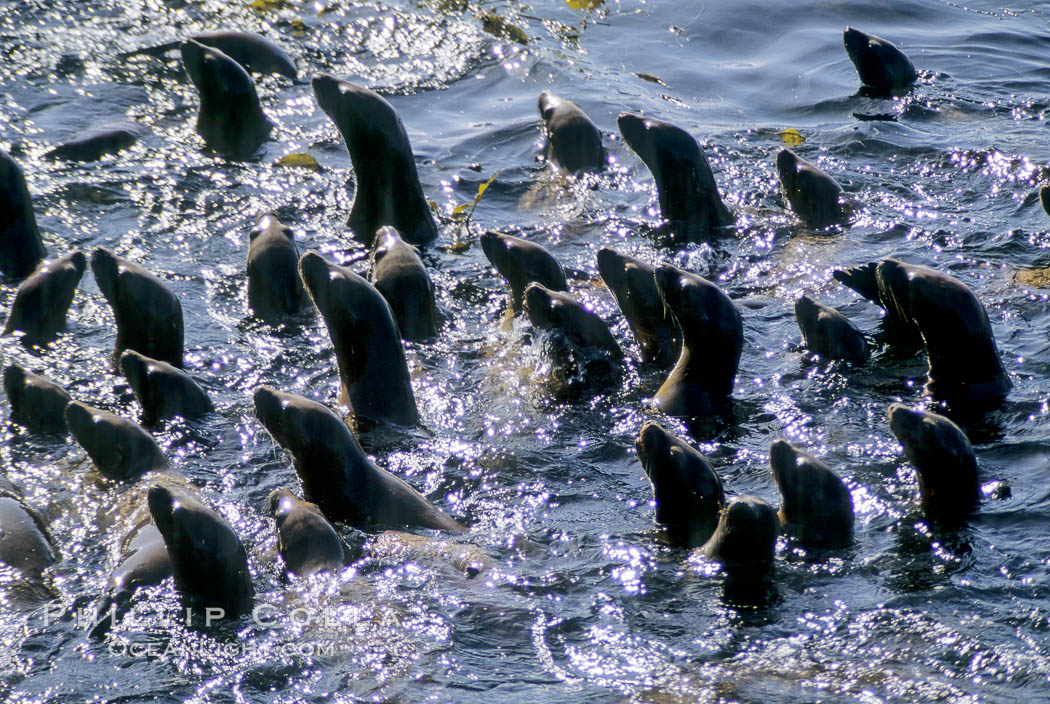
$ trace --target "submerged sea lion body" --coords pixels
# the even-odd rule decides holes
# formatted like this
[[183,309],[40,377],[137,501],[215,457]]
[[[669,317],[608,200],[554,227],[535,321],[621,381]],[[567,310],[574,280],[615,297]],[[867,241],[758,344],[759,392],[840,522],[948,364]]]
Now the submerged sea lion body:
[[846,50],[858,73],[867,93],[875,97],[888,97],[906,92],[917,79],[917,73],[912,63],[903,52],[886,40],[847,26],[843,34],[843,39]]
[[414,562],[429,561],[438,561],[445,562],[469,578],[475,577],[491,567],[491,561],[483,552],[471,545],[429,536],[424,536],[393,530],[386,530],[365,546],[367,554],[374,559],[389,560],[393,559],[410,560]]
[[260,214],[250,234],[250,243],[247,261],[248,287],[248,301],[252,314],[270,324],[275,324],[300,311],[308,302],[298,270],[299,255],[292,229],[280,222],[273,213]]
[[789,149],[783,149],[777,156],[776,166],[784,195],[799,218],[810,227],[820,229],[843,221],[843,213],[839,201],[842,190],[841,186],[826,173],[813,164],[803,159]]
[[42,376],[27,371],[16,365],[10,365],[3,370],[3,387],[14,416],[25,424],[31,431],[49,433],[66,433],[65,409],[72,399],[63,388]]
[[213,409],[212,402],[202,388],[185,372],[165,362],[149,358],[129,348],[120,357],[120,368],[143,409],[143,420],[148,425],[153,425],[161,420],[180,416],[187,419],[193,419]]
[[116,341],[113,356],[114,366],[118,363],[120,356],[125,349],[132,349],[146,356],[167,362],[180,369],[183,364],[183,334],[184,326],[181,304],[170,288],[154,275],[139,265],[117,256],[103,248],[96,248],[92,254],[91,267],[99,287],[113,311],[117,327]]
[[699,417],[716,411],[726,405],[732,392],[743,346],[743,326],[739,310],[719,287],[703,278],[670,265],[662,265],[656,269],[655,280],[663,302],[675,317],[682,335],[682,346],[679,358],[669,375],[653,398],[659,409],[668,415],[684,417]]
[[325,406],[296,395],[279,392],[266,386],[255,389],[254,400],[256,416],[277,442],[291,454],[302,484],[305,500],[317,505],[328,519],[347,523],[359,528],[388,527],[416,527],[463,532],[463,526],[429,502],[407,483],[373,464],[366,456],[348,426]]
[[46,253],[38,230],[31,199],[21,166],[4,151],[0,149],[0,213],[4,213],[0,221],[0,274],[14,278],[23,278],[33,272]]
[[416,248],[403,241],[395,228],[384,225],[376,234],[370,255],[371,275],[374,286],[388,302],[396,319],[401,336],[406,340],[420,341],[435,337],[438,332],[438,315],[433,285]]
[[607,248],[601,248],[597,256],[598,271],[628,322],[641,350],[643,360],[663,368],[671,367],[679,356],[680,335],[673,317],[661,299],[654,277],[656,268],[642,261]]
[[826,464],[784,440],[775,440],[770,447],[770,461],[773,475],[781,497],[781,506],[777,516],[786,531],[796,536],[800,543],[810,547],[825,548],[846,546],[852,541],[854,517],[852,496],[842,481]]
[[796,320],[803,335],[805,345],[811,353],[826,359],[838,359],[860,364],[870,359],[870,351],[865,337],[855,325],[835,309],[815,301],[807,296],[803,296],[795,304]]
[[151,471],[165,471],[170,467],[162,452],[150,434],[137,424],[114,414],[91,407],[73,400],[66,406],[65,413],[66,424],[77,443],[81,445],[101,473],[114,480],[131,480]]
[[190,39],[182,43],[180,48],[186,72],[197,89],[200,99],[196,129],[208,148],[220,153],[242,158],[250,156],[268,139],[273,125],[263,112],[252,78],[241,65],[221,51]]
[[624,112],[618,119],[619,130],[627,143],[639,156],[652,173],[656,184],[662,216],[676,239],[685,242],[702,242],[717,236],[721,230],[733,224],[735,218],[723,202],[708,161],[696,140],[682,129],[669,123]]
[[548,91],[544,91],[538,98],[538,106],[544,125],[547,138],[547,149],[546,158],[550,163],[571,173],[577,173],[583,171],[600,171],[604,167],[606,156],[602,143],[601,133],[591,119],[575,103],[563,99]]
[[284,562],[286,573],[291,576],[306,577],[322,572],[338,572],[344,565],[345,558],[343,541],[316,505],[299,499],[287,489],[279,489],[271,493],[268,499],[269,511],[275,521],[278,538],[278,550]]
[[408,426],[417,424],[419,418],[400,335],[389,304],[371,284],[350,270],[328,262],[315,252],[308,252],[300,258],[299,268],[305,287],[325,321],[336,355],[344,392],[356,417]]
[[356,191],[348,225],[366,246],[370,246],[378,229],[386,225],[395,227],[407,243],[424,247],[437,238],[437,228],[420,184],[415,161],[406,131],[396,111],[388,101],[367,88],[326,75],[313,78],[312,85],[319,105],[337,126],[345,142],[353,167],[356,180]]
[[653,421],[647,421],[642,427],[635,444],[642,467],[652,486],[656,507],[654,520],[666,528],[671,543],[677,546],[690,548],[704,545],[714,533],[725,501],[723,486],[717,474],[703,455]]
[[907,407],[901,404],[892,404],[888,411],[888,419],[891,430],[903,447],[905,456],[917,471],[922,508],[929,519],[947,528],[963,525],[978,506],[980,492],[976,457],[967,436],[955,423],[941,415]]
[[82,252],[77,251],[58,259],[44,262],[33,274],[24,280],[17,290],[2,334],[22,333],[22,343],[26,345],[41,345],[51,342],[65,326],[67,315],[77,287],[86,267],[86,258]]
[[972,291],[958,280],[927,267],[908,264],[892,258],[880,262],[833,272],[835,278],[886,310],[889,323],[919,334],[926,349],[929,364],[927,390],[933,397],[944,400],[959,410],[986,410],[1001,405],[1012,385],[1003,367],[986,311]]
[[483,252],[492,265],[507,282],[510,289],[509,310],[515,315],[521,312],[525,290],[530,283],[536,282],[553,291],[567,291],[567,281],[562,267],[549,251],[540,245],[517,237],[487,231],[480,239]]
[[154,523],[162,536],[170,558],[176,588],[190,606],[200,609],[217,608],[225,610],[223,616],[228,618],[249,612],[252,608],[254,593],[244,547],[237,535],[219,514],[185,491],[174,491],[163,486],[154,486],[148,492],[148,506]]
[[75,135],[70,139],[56,146],[45,154],[45,158],[82,162],[95,161],[108,154],[114,154],[135,144],[143,133],[143,128],[131,123],[122,122],[90,129]]

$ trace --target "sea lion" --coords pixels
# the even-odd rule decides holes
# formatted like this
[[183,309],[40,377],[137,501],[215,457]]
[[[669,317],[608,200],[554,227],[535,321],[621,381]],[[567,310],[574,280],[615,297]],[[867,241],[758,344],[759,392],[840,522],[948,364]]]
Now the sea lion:
[[732,391],[743,347],[743,327],[739,310],[719,287],[700,276],[666,264],[657,268],[654,278],[662,300],[674,316],[682,333],[681,353],[673,369],[654,396],[655,405],[668,416],[699,417],[713,412],[726,405]]
[[643,424],[635,443],[640,463],[652,486],[655,503],[655,521],[665,527],[670,541],[674,546],[690,548],[702,546],[710,539],[716,529],[725,500],[723,486],[717,474],[703,455],[653,421],[648,421]]
[[16,365],[10,365],[3,370],[3,386],[14,417],[23,422],[32,432],[55,433],[66,434],[65,408],[72,399],[63,388],[42,376],[27,371]]
[[1039,196],[1040,202],[1045,212],[1050,216],[1050,185],[1043,185],[1039,191]]
[[148,496],[148,506],[155,525],[161,534],[171,560],[175,586],[189,606],[196,609],[222,609],[224,613],[219,616],[228,618],[247,613],[252,609],[254,594],[244,546],[229,524],[215,511],[184,491],[175,492],[163,486],[151,487]]
[[269,513],[275,520],[278,537],[278,549],[284,563],[287,576],[306,577],[322,572],[337,572],[343,568],[345,559],[343,541],[316,505],[300,500],[289,489],[278,489],[268,496]]
[[805,345],[811,353],[825,359],[845,360],[857,364],[862,364],[870,358],[870,351],[865,337],[857,327],[839,312],[804,295],[795,304],[796,320],[802,333]]
[[75,440],[82,446],[101,473],[112,479],[124,481],[134,479],[147,472],[168,470],[169,465],[161,450],[148,432],[138,425],[117,415],[88,406],[80,402],[72,401],[65,408],[66,423]]
[[143,133],[143,128],[131,123],[123,122],[90,129],[79,133],[45,153],[45,158],[82,162],[95,161],[108,154],[115,154],[135,144]]
[[345,522],[358,528],[389,527],[416,527],[462,532],[467,529],[428,501],[407,483],[375,465],[367,458],[349,427],[325,406],[300,396],[277,391],[267,386],[259,386],[253,396],[256,416],[274,439],[292,455],[296,471],[301,480],[306,501],[316,504],[329,520]]
[[663,303],[655,282],[655,268],[643,261],[607,248],[601,248],[597,256],[598,271],[626,319],[641,349],[643,361],[665,368],[672,366],[679,355],[681,336],[672,315]]
[[[245,70],[258,73],[271,73],[285,76],[293,80],[299,78],[294,60],[277,44],[255,33],[236,31],[214,31],[191,34],[187,39],[219,50],[241,65]],[[179,49],[183,42],[181,40],[156,46],[144,48],[119,54],[119,58],[124,59],[139,55],[159,56],[165,53]]]
[[377,231],[370,254],[371,278],[374,285],[390,305],[402,336],[407,340],[420,341],[435,337],[438,332],[438,316],[433,285],[416,248],[403,241],[395,228],[385,225]]
[[91,261],[91,267],[100,290],[113,310],[117,328],[113,360],[116,366],[124,349],[133,349],[148,357],[167,362],[178,368],[183,367],[183,316],[180,301],[166,284],[139,265],[117,256],[103,248],[95,248]]
[[75,291],[86,268],[86,258],[82,252],[76,251],[61,258],[43,262],[37,270],[22,282],[13,299],[3,333],[5,335],[20,331],[22,344],[29,346],[46,344],[52,341],[65,326],[68,310],[74,297]]
[[657,189],[660,208],[672,238],[685,242],[703,242],[719,235],[721,230],[733,224],[735,218],[723,202],[708,161],[696,140],[682,129],[669,123],[624,112],[618,119],[618,127],[626,143],[636,152],[652,173]]
[[264,114],[252,79],[242,66],[220,50],[205,45],[191,39],[181,43],[180,48],[185,70],[201,96],[195,129],[210,150],[238,158],[248,157],[258,149],[269,137],[273,124]]
[[59,555],[44,520],[37,512],[26,505],[19,494],[0,490],[0,562],[18,570],[29,584],[42,587],[44,571],[59,560]]
[[39,262],[47,255],[38,230],[31,199],[22,169],[16,161],[4,151],[0,149],[0,213],[4,213],[0,221],[0,274],[12,278],[21,279],[33,272]]
[[969,440],[959,426],[944,416],[894,403],[888,408],[888,419],[891,430],[902,446],[905,456],[917,471],[922,508],[928,519],[942,526],[951,528],[963,525],[978,506],[980,491],[976,458]]
[[887,40],[847,26],[843,33],[843,41],[850,59],[854,65],[867,94],[876,97],[888,97],[906,92],[917,79],[917,73],[912,63],[903,52]]
[[120,368],[142,408],[145,425],[154,425],[161,420],[180,416],[187,419],[193,419],[213,410],[213,404],[202,388],[185,372],[165,362],[153,359],[130,349],[124,351],[120,358]]
[[348,225],[366,246],[371,246],[375,234],[380,227],[387,225],[395,227],[407,243],[424,247],[437,238],[438,232],[420,184],[415,161],[406,131],[394,107],[385,99],[367,88],[326,75],[313,78],[312,85],[319,105],[338,127],[351,159],[356,180],[356,190]]
[[880,262],[833,272],[836,279],[886,310],[888,324],[919,333],[926,349],[929,365],[926,389],[934,398],[943,400],[958,410],[981,411],[1000,406],[1012,385],[1003,367],[986,311],[972,291],[958,280],[927,267],[905,263],[895,259],[887,259]]
[[833,225],[842,221],[843,213],[839,200],[842,190],[841,186],[830,176],[813,164],[803,159],[789,149],[783,149],[778,153],[776,165],[784,196],[800,219],[809,227],[819,229]]
[[773,476],[781,496],[781,504],[778,516],[786,532],[794,535],[802,545],[818,548],[844,547],[852,542],[854,513],[851,493],[839,477],[823,462],[785,440],[777,439],[770,445],[770,461]]
[[523,298],[526,287],[534,281],[553,291],[567,291],[567,281],[562,267],[549,251],[540,245],[517,237],[487,231],[480,239],[483,252],[491,264],[507,282],[510,288],[508,312],[515,316],[522,311]]
[[356,418],[408,426],[415,425],[419,418],[400,335],[390,306],[379,292],[364,279],[348,269],[329,263],[312,250],[303,255],[299,263],[299,270],[306,289],[324,319],[332,341],[343,386],[343,396],[350,404]]
[[292,229],[279,221],[274,213],[263,213],[258,216],[251,232],[247,263],[249,307],[255,316],[270,324],[275,324],[298,312],[308,303],[297,268],[299,256]]
[[547,141],[546,157],[549,163],[570,173],[576,173],[584,171],[599,171],[603,169],[606,159],[601,133],[593,122],[579,106],[548,91],[544,91],[539,95],[538,106],[544,125]]
[[766,572],[772,568],[776,541],[780,531],[780,523],[775,510],[763,500],[752,496],[733,496],[720,512],[715,532],[702,548],[705,557],[721,563],[728,573]]

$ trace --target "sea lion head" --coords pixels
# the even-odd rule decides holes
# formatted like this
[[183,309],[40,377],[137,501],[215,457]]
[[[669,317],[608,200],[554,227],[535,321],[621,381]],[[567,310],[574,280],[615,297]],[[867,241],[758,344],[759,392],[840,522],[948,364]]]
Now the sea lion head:
[[256,417],[279,444],[289,450],[293,456],[300,457],[308,456],[312,452],[314,444],[326,444],[330,438],[345,442],[348,436],[356,447],[357,441],[344,422],[323,405],[297,395],[278,391],[269,386],[264,385],[256,388],[253,397]]
[[537,282],[553,291],[567,291],[567,282],[562,267],[546,249],[541,246],[523,239],[493,232],[487,232],[480,237],[482,249],[489,261],[507,282],[511,290],[511,308],[515,314],[522,310],[524,292],[529,283]]
[[313,78],[311,83],[319,105],[322,109],[339,127],[352,159],[358,154],[358,144],[365,144],[365,140],[374,141],[378,139],[395,144],[407,143],[407,136],[403,125],[395,109],[385,98],[362,86],[325,74]]
[[847,359],[857,363],[865,362],[870,356],[870,351],[864,336],[844,316],[804,295],[796,301],[794,308],[796,319],[803,334],[804,340],[811,353],[818,354],[835,359]]
[[543,330],[562,328],[566,322],[566,302],[557,294],[538,283],[533,282],[529,284],[523,297],[523,307],[532,323]]
[[391,226],[383,226],[376,231],[372,244],[369,257],[373,268],[380,261],[394,248],[401,244],[410,248],[418,253],[418,249],[412,245],[405,243],[397,229]]
[[116,299],[121,268],[118,258],[107,249],[99,247],[93,251],[91,259],[91,268],[97,284],[104,296],[111,302]]
[[761,499],[749,496],[734,496],[721,511],[716,531],[704,546],[704,554],[708,558],[722,563],[727,572],[744,571],[764,572],[772,568],[776,541],[780,531],[780,522],[774,509]]
[[217,100],[228,94],[254,94],[255,88],[250,76],[240,64],[218,49],[201,43],[192,39],[187,39],[180,44],[180,51],[187,74],[201,95],[202,100]]
[[617,120],[618,128],[630,148],[636,152],[652,173],[658,184],[665,175],[670,176],[669,172],[683,165],[692,164],[701,159],[706,162],[695,139],[685,130],[670,123],[629,113],[622,113]]
[[147,388],[147,378],[155,366],[151,359],[133,350],[129,349],[123,352],[119,360],[120,369],[122,373],[128,381],[132,388],[139,389]]
[[259,236],[264,233],[272,234],[277,233],[283,236],[290,242],[294,243],[295,239],[293,229],[284,223],[280,222],[276,214],[272,212],[264,212],[257,215],[254,225],[249,234],[249,240],[253,241]]
[[830,547],[848,544],[852,537],[853,517],[852,497],[843,483],[826,464],[782,439],[777,439],[770,445],[770,462],[773,476],[781,497],[781,506],[778,515],[781,524],[798,535],[801,542],[816,547]]
[[622,358],[622,351],[606,325],[595,313],[567,293],[550,290],[541,284],[535,282],[528,284],[523,299],[523,306],[531,322],[540,329],[561,331],[573,343],[582,348],[598,348],[608,353],[614,358]]
[[673,312],[681,327],[685,341],[703,344],[705,339],[709,345],[712,340],[738,339],[742,342],[742,322],[739,312],[731,301],[717,285],[698,275],[687,272],[668,264],[657,267],[654,278],[664,304]]
[[846,27],[843,33],[843,42],[848,55],[855,67],[862,83],[876,96],[883,96],[904,90],[917,80],[917,74],[913,65],[906,55],[890,42],[877,36],[869,34],[851,27]]

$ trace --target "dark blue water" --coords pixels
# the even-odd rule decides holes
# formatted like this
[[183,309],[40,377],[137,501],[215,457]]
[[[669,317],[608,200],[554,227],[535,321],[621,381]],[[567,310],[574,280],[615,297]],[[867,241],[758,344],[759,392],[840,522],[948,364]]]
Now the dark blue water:
[[[47,517],[64,558],[52,574],[55,601],[27,600],[0,574],[0,691],[9,701],[429,701],[492,702],[1047,701],[1050,696],[1050,375],[1048,293],[1031,271],[1050,266],[1050,221],[1034,194],[1050,173],[1050,2],[1007,9],[984,2],[484,3],[292,3],[259,12],[244,2],[32,2],[0,4],[0,144],[23,164],[50,253],[106,246],[158,273],[179,295],[186,314],[187,366],[216,400],[217,412],[196,423],[171,423],[156,434],[173,463],[236,528],[247,546],[259,603],[285,615],[300,607],[330,613],[332,623],[251,622],[205,631],[152,621],[118,628],[104,643],[86,640],[71,614],[90,604],[105,586],[125,488],[104,483],[72,440],[33,436],[11,423],[2,448],[2,469]],[[119,61],[118,52],[176,39],[195,31],[230,28],[260,31],[288,48],[304,77],[327,71],[387,94],[409,131],[425,193],[443,213],[442,237],[425,255],[449,321],[438,343],[406,347],[426,432],[364,438],[376,459],[472,528],[464,540],[488,556],[493,567],[474,579],[427,552],[365,557],[337,578],[290,586],[281,581],[265,499],[273,488],[299,485],[287,459],[252,416],[250,391],[263,382],[335,405],[339,384],[328,335],[319,318],[277,332],[248,318],[244,265],[252,216],[273,208],[296,230],[300,246],[364,270],[364,250],[343,228],[354,194],[352,172],[340,137],[306,85],[271,76],[258,81],[264,108],[280,127],[255,159],[234,163],[206,154],[192,127],[198,99],[177,58]],[[485,228],[522,234],[549,247],[571,272],[570,288],[608,320],[625,349],[637,356],[635,342],[596,273],[596,250],[609,245],[654,262],[668,260],[717,280],[741,307],[746,332],[732,424],[693,436],[681,422],[661,419],[711,457],[729,490],[777,501],[766,457],[770,440],[784,435],[828,461],[851,487],[858,516],[853,548],[818,558],[781,544],[777,560],[778,600],[757,612],[728,606],[711,564],[665,545],[652,521],[651,491],[632,448],[661,374],[632,363],[621,386],[584,403],[554,400],[525,323],[500,331],[506,288],[476,245],[453,254],[453,240],[469,242]],[[892,255],[947,271],[973,288],[986,307],[1014,388],[1004,408],[970,427],[983,482],[1005,482],[1010,498],[986,500],[968,527],[950,537],[930,535],[918,511],[916,478],[884,421],[889,402],[921,404],[926,362],[878,348],[870,365],[849,371],[805,362],[791,305],[802,292],[837,306],[868,332],[877,331],[880,311],[831,279],[832,269]],[[651,175],[615,134],[615,118],[626,109],[682,125],[702,142],[738,224],[736,237],[716,247],[662,248],[647,234],[658,216]],[[50,375],[79,399],[137,418],[137,403],[107,362],[114,338],[113,317],[89,274],[74,302],[68,331],[50,349],[30,352],[5,339],[2,357]],[[602,128],[617,165],[596,182],[570,187],[554,181],[540,161],[536,96],[545,89],[577,101]],[[838,231],[810,233],[785,209],[772,163],[789,127],[806,139],[796,150],[834,176],[850,194],[852,222]],[[912,94],[896,102],[863,98],[840,37],[846,24],[884,36],[908,52],[922,75]],[[85,165],[45,161],[43,152],[84,128],[128,118],[149,127],[149,135],[120,156]],[[448,216],[498,170],[499,175],[460,234]],[[529,35],[525,45],[486,33],[479,15],[495,12]],[[176,609],[178,601],[170,582],[135,599],[144,610]],[[313,154],[323,169],[318,173],[274,165],[286,153]],[[893,114],[893,121],[860,121],[853,114]]]

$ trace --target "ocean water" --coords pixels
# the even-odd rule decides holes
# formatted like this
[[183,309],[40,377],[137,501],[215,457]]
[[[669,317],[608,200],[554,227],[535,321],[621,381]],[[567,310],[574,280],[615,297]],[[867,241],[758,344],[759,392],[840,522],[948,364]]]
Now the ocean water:
[[[119,2],[19,0],[0,4],[0,145],[23,165],[46,246],[53,255],[105,246],[148,267],[177,291],[185,311],[187,367],[213,397],[217,411],[196,422],[170,422],[154,433],[174,466],[231,522],[246,544],[257,598],[274,618],[201,629],[155,618],[121,625],[104,641],[89,640],[75,617],[104,590],[129,486],[103,481],[72,439],[31,435],[15,422],[5,424],[0,467],[46,517],[63,558],[51,576],[52,599],[28,598],[8,571],[0,575],[0,694],[9,701],[375,702],[969,702],[1050,701],[1050,313],[1043,269],[1050,265],[1050,222],[1035,193],[1050,176],[1050,3],[922,2],[473,2]],[[282,580],[265,499],[276,487],[300,488],[289,460],[252,415],[251,390],[264,383],[336,406],[339,383],[328,333],[315,315],[272,329],[247,316],[245,260],[253,216],[271,209],[295,229],[299,245],[364,272],[366,250],[344,226],[354,194],[354,176],[339,133],[317,105],[307,79],[328,72],[380,91],[398,109],[413,145],[423,190],[439,212],[441,237],[424,255],[448,320],[437,342],[405,345],[424,428],[409,432],[378,430],[361,437],[373,458],[471,528],[462,541],[487,556],[491,567],[472,579],[432,551],[364,556],[338,576],[289,585]],[[547,362],[527,322],[501,329],[507,289],[474,241],[486,229],[524,236],[549,248],[567,268],[571,290],[605,318],[631,358],[639,349],[596,271],[595,252],[607,245],[654,262],[670,261],[718,282],[742,310],[745,340],[730,423],[690,427],[646,408],[662,373],[629,359],[622,386],[569,402],[552,393]],[[881,311],[831,279],[833,269],[887,256],[932,266],[969,284],[986,307],[1013,389],[1003,408],[967,424],[985,485],[1011,488],[985,497],[970,525],[948,536],[928,529],[918,508],[916,478],[884,420],[890,402],[923,405],[926,362],[877,344],[871,363],[854,369],[807,361],[791,306],[803,292],[836,306],[874,337]],[[826,555],[778,543],[774,602],[753,610],[728,603],[717,569],[663,540],[632,440],[648,418],[656,418],[709,455],[728,491],[778,502],[768,465],[768,443],[785,436],[827,461],[850,486],[856,509],[856,544]],[[296,59],[303,81],[256,76],[261,101],[278,128],[254,158],[236,163],[208,153],[193,129],[197,98],[176,54],[121,60],[118,53],[213,29],[255,30],[278,42]],[[652,236],[659,214],[651,174],[616,134],[616,115],[635,110],[683,126],[702,143],[737,225],[734,235],[713,245],[669,249]],[[75,297],[67,332],[45,350],[27,350],[7,337],[1,356],[52,377],[79,399],[137,419],[140,409],[108,359],[115,335],[112,315],[89,272]],[[571,184],[554,178],[542,160],[537,95],[546,89],[577,102],[602,129],[613,163],[604,174]],[[795,149],[842,183],[850,203],[850,224],[817,233],[804,228],[784,205],[773,163],[789,128],[805,139]],[[847,24],[892,40],[911,57],[921,75],[912,93],[896,101],[864,98],[840,37]],[[43,153],[82,129],[119,120],[138,121],[149,133],[129,150],[94,164],[50,162]],[[146,615],[179,609],[171,582],[135,597]],[[278,166],[282,155],[306,152],[318,160],[320,172]],[[497,173],[466,226],[451,216]],[[527,44],[491,31],[501,21],[525,34]],[[343,527],[348,544],[369,543],[371,536]],[[0,307],[10,303],[16,284],[0,283]]]

